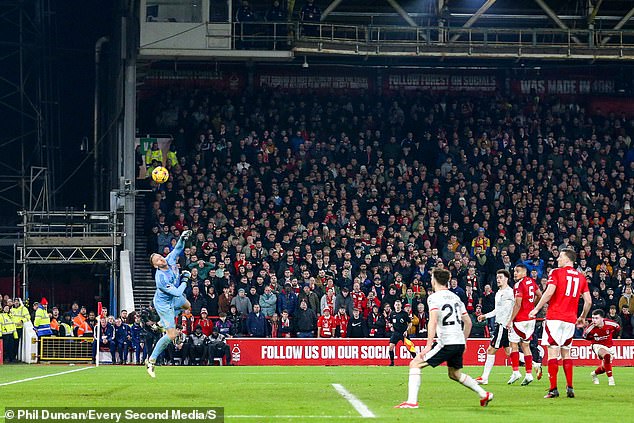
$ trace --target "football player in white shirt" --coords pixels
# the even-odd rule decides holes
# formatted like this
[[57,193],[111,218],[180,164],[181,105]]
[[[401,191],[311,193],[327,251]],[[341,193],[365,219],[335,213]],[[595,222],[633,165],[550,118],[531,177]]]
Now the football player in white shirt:
[[[508,326],[510,322],[515,302],[513,289],[508,285],[510,274],[506,269],[497,270],[496,280],[499,288],[495,295],[495,309],[488,313],[478,316],[478,321],[482,321],[495,315],[496,319],[495,327],[487,353],[484,369],[481,377],[476,378],[476,382],[483,385],[488,384],[488,377],[494,365],[496,352],[501,348],[505,349],[506,355],[510,357],[509,334]],[[521,377],[513,374],[508,382],[509,384],[514,382]]]
[[434,268],[432,272],[432,286],[434,293],[428,297],[428,303],[430,315],[428,325],[428,337],[425,348],[414,358],[409,363],[408,400],[394,407],[396,408],[418,408],[418,395],[421,382],[421,369],[428,366],[435,367],[445,362],[447,363],[448,373],[449,378],[476,392],[480,397],[480,406],[486,406],[493,398],[493,394],[482,389],[473,378],[461,372],[463,365],[463,356],[466,346],[466,339],[471,331],[472,323],[460,298],[448,289],[448,283],[450,279],[450,272],[444,269]]

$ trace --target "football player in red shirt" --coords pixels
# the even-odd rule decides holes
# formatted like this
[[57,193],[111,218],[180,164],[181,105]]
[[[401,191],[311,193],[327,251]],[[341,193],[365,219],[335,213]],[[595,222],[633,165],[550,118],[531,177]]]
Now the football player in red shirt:
[[615,386],[612,370],[612,359],[615,355],[615,349],[613,343],[613,335],[619,331],[621,327],[615,322],[605,318],[604,310],[598,309],[593,311],[592,316],[592,323],[585,330],[583,334],[584,338],[588,340],[592,343],[592,348],[594,352],[603,363],[595,370],[590,373],[594,384],[599,384],[599,380],[597,376],[606,372],[609,386]]
[[[534,279],[527,276],[527,267],[521,263],[515,266],[514,271],[514,276],[515,284],[514,288],[515,302],[510,321],[508,325],[509,333],[509,339],[511,351],[510,356],[513,372],[507,384],[511,384],[520,379],[521,375],[519,371],[519,347],[520,345],[524,354],[526,376],[520,385],[525,386],[533,381],[532,371],[533,363],[532,354],[530,348],[530,341],[533,335],[535,324],[535,319],[531,319],[528,315],[533,308],[535,303],[540,300],[542,293]],[[541,364],[538,371],[541,372]]]
[[[575,323],[580,327],[585,326],[585,320],[592,304],[587,281],[583,274],[574,269],[573,265],[576,259],[576,253],[571,249],[563,249],[557,258],[558,268],[553,270],[549,276],[546,290],[536,307],[530,312],[528,317],[533,319],[545,304],[549,304],[546,315],[542,340],[542,345],[548,346],[548,367],[550,386],[550,390],[544,398],[554,398],[560,396],[557,388],[558,358],[561,354],[567,385],[566,392],[568,398],[574,398],[573,381],[573,368],[570,350],[575,329]],[[583,312],[577,317],[578,306],[580,295],[584,298]]]

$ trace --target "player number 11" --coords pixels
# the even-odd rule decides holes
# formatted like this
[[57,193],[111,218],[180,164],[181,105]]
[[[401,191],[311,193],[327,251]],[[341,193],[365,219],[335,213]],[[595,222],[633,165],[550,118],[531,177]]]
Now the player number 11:
[[[567,285],[566,289],[565,296],[568,296],[577,297],[580,279],[579,277],[566,276],[567,281]],[[574,284],[574,290],[573,287],[573,282]]]

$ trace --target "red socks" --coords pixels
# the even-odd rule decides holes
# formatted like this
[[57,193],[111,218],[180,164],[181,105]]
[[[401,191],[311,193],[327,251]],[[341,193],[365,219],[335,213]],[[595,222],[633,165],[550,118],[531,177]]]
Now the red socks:
[[525,364],[526,374],[531,374],[533,365],[532,355],[526,355],[524,356]]
[[563,365],[565,376],[566,376],[567,386],[572,388],[573,386],[573,364],[572,359],[564,359],[563,361]]
[[610,354],[606,354],[603,358],[603,367],[608,377],[612,377],[613,375],[612,371],[611,356]]
[[598,375],[605,373],[605,369],[604,369],[603,365],[600,366],[596,368],[598,369],[595,369],[595,374]]
[[557,385],[558,365],[558,360],[556,359],[549,359],[548,362],[548,373],[550,384],[550,390],[552,390],[557,389]]
[[510,359],[512,366],[513,371],[515,372],[519,370],[519,352],[517,351],[510,353]]

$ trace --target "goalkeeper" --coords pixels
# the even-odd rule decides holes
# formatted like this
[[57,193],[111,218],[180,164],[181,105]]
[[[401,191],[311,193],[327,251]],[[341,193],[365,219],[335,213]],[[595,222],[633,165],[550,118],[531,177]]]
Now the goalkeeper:
[[185,243],[192,234],[191,229],[183,232],[172,252],[165,258],[159,254],[155,253],[150,256],[150,261],[153,267],[157,269],[155,274],[156,290],[153,300],[155,308],[160,318],[160,324],[167,332],[159,339],[155,346],[150,358],[146,360],[146,368],[149,375],[155,377],[154,367],[158,357],[177,336],[175,325],[175,316],[182,310],[188,310],[192,306],[183,294],[191,275],[189,271],[184,271],[179,275],[179,270],[177,266],[177,260],[183,251]]

